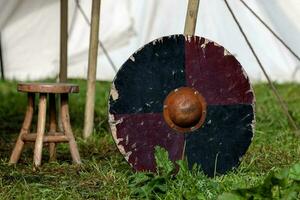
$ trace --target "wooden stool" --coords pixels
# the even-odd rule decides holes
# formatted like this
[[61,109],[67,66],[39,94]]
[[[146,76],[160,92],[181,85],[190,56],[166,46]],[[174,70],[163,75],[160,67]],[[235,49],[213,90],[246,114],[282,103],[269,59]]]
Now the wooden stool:
[[[64,142],[68,142],[69,144],[71,155],[74,163],[79,164],[81,163],[80,157],[75,139],[71,127],[70,122],[68,102],[68,93],[79,93],[79,87],[73,84],[55,83],[20,83],[18,86],[18,91],[28,93],[28,103],[24,121],[18,138],[15,146],[11,155],[9,163],[14,164],[18,162],[25,143],[28,142],[35,142],[33,165],[37,167],[41,165],[43,143],[49,143],[50,161],[56,160],[56,143]],[[34,111],[34,105],[35,93],[39,93],[38,119],[37,122],[37,133],[30,133],[30,128]],[[59,93],[61,102],[60,107],[61,110],[60,115],[62,123],[63,132],[57,132],[56,108],[55,97]],[[47,98],[47,94],[49,94],[50,122],[49,133],[45,135],[46,116]]]

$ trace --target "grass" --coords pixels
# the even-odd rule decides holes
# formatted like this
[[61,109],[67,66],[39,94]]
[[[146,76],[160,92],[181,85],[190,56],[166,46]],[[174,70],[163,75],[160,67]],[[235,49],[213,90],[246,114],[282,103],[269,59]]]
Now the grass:
[[[38,171],[32,171],[32,145],[25,149],[18,165],[10,167],[7,163],[22,122],[26,104],[26,94],[16,93],[16,82],[0,82],[0,199],[139,199],[143,198],[137,194],[135,186],[129,181],[137,176],[119,153],[108,130],[107,113],[107,102],[110,83],[104,82],[97,82],[97,86],[95,114],[95,127],[93,135],[88,141],[83,141],[81,137],[83,124],[85,93],[85,81],[79,80],[72,80],[72,82],[79,84],[81,89],[79,94],[70,95],[70,111],[71,121],[77,140],[83,162],[82,166],[71,165],[71,159],[67,145],[58,145],[58,162],[48,163],[48,153],[45,147],[43,154],[43,167]],[[300,161],[300,140],[291,129],[276,100],[266,84],[258,84],[254,86],[256,97],[256,130],[254,139],[239,168],[223,176],[219,176],[212,179],[207,178],[197,169],[183,176],[168,180],[167,191],[163,193],[158,193],[154,197],[158,199],[176,199],[181,193],[185,193],[196,194],[192,197],[216,199],[222,192],[242,187],[249,187],[261,183],[270,171],[289,166]],[[287,100],[291,114],[298,124],[300,124],[300,85],[293,83],[276,85],[283,97]]]

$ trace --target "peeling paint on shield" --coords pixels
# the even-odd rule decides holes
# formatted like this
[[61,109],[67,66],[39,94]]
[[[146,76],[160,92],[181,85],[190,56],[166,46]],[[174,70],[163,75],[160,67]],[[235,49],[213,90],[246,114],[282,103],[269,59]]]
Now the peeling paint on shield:
[[163,38],[159,38],[159,39],[153,41],[152,44],[155,45],[157,44],[155,43],[163,43]]
[[191,40],[192,36],[188,36],[190,35],[186,36],[185,35],[185,39],[189,42],[191,42]]
[[[112,135],[115,142],[118,148],[122,155],[124,155],[125,158],[128,162],[129,157],[132,153],[131,151],[127,152],[125,150],[123,145],[120,145],[120,141],[121,142],[125,139],[121,138],[118,138],[117,133],[117,125],[122,123],[123,121],[123,119],[122,118],[118,120],[115,120],[114,116],[113,114],[109,114],[109,122]],[[125,138],[128,140],[128,137]]]
[[201,48],[205,48],[208,43],[209,45],[210,41],[207,39],[205,39],[203,45],[202,43]]
[[115,119],[113,114],[109,114],[109,122],[112,135],[117,145],[120,141],[123,141],[123,138],[118,139],[117,134],[117,128],[116,126],[124,121],[122,120],[124,119],[116,120]]
[[119,97],[118,91],[117,91],[114,82],[111,87],[111,89],[110,94],[112,98],[114,101],[118,99]]
[[224,56],[231,56],[232,54],[224,48]]
[[130,56],[130,61],[131,59],[134,63],[135,61],[135,57],[134,56]]

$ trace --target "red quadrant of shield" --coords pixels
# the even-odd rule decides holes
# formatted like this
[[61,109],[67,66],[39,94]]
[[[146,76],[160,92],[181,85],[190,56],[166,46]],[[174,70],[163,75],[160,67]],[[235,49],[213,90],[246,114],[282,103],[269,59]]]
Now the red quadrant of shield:
[[164,121],[162,113],[150,113],[146,114],[126,114],[114,115],[114,119],[116,126],[117,131],[114,133],[112,129],[114,139],[119,149],[126,159],[135,170],[139,171],[143,171],[147,170],[154,171],[156,170],[156,166],[155,162],[154,153],[155,146],[160,146],[168,150],[169,154],[169,158],[174,161],[182,159],[183,150],[184,144],[184,134],[179,134],[174,132]]
[[197,89],[205,98],[208,105],[221,105],[244,104],[253,104],[253,93],[247,76],[239,62],[223,47],[207,39],[198,37],[188,37],[185,43],[185,66],[187,86]]

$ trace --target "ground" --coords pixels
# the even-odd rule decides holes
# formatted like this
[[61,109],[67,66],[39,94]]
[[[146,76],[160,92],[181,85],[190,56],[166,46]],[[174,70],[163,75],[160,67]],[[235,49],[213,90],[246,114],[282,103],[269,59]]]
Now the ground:
[[[293,131],[275,98],[266,84],[258,84],[254,85],[256,97],[256,126],[254,139],[240,166],[235,170],[226,175],[213,178],[207,178],[199,171],[193,171],[194,175],[170,178],[165,186],[166,190],[154,192],[149,196],[138,193],[136,181],[140,175],[134,173],[116,148],[109,131],[107,119],[107,105],[110,83],[106,82],[97,82],[97,89],[95,115],[95,127],[93,135],[88,141],[84,141],[81,137],[83,126],[85,91],[85,81],[79,80],[70,81],[80,85],[80,94],[71,94],[70,101],[71,121],[77,140],[83,162],[82,166],[71,165],[71,159],[67,145],[58,145],[58,162],[48,163],[48,153],[46,147],[43,152],[43,165],[39,171],[34,171],[32,165],[32,146],[28,145],[21,157],[20,163],[15,166],[8,166],[9,156],[21,126],[26,106],[26,95],[16,92],[16,82],[10,82],[4,81],[0,82],[0,199],[139,199],[144,198],[169,199],[177,199],[181,194],[195,194],[193,198],[215,199],[222,193],[233,189],[254,186],[261,183],[270,171],[289,166],[300,161],[300,135]],[[275,84],[289,105],[289,111],[300,126],[300,85],[293,83],[288,84]]]

